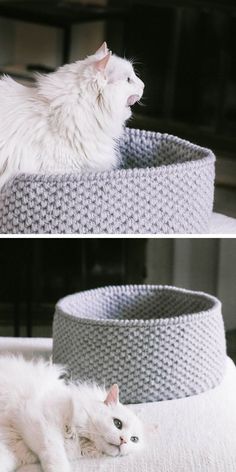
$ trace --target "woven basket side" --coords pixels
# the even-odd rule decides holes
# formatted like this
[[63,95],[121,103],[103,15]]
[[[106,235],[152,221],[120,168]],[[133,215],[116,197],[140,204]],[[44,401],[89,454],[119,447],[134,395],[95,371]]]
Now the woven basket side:
[[[144,294],[144,288],[135,286],[127,287],[113,287],[85,292],[83,294],[67,297],[59,302],[56,308],[53,329],[53,358],[55,362],[63,363],[68,366],[74,379],[92,380],[109,385],[115,382],[120,384],[122,401],[132,403],[165,400],[198,394],[218,385],[224,375],[226,356],[224,329],[220,305],[213,296],[208,298],[203,294],[192,294],[183,290],[167,289],[155,289],[163,292],[160,298],[152,287],[146,286],[146,294],[150,294],[150,302]],[[163,316],[154,320],[150,320],[149,309],[153,316]],[[179,299],[177,293],[183,296],[183,302]],[[103,299],[106,292],[107,302]],[[137,304],[134,300],[133,296],[137,297]],[[203,312],[195,312],[196,308]],[[99,292],[102,296],[99,302]],[[146,317],[141,320],[139,316]]]
[[135,403],[152,401],[167,400],[201,393],[218,385],[223,378],[225,366],[225,344],[222,335],[222,320],[217,313],[203,323],[201,319],[195,323],[177,324],[173,327],[167,323],[151,326],[136,327],[127,330],[127,325],[120,325],[116,327],[99,325],[95,328],[87,323],[81,323],[73,317],[69,318],[57,313],[54,320],[54,337],[53,358],[54,362],[67,365],[74,380],[91,380],[108,386],[116,382],[120,385],[122,402]]
[[123,158],[123,165],[131,168],[114,170],[100,173],[57,175],[20,175],[14,181],[7,183],[0,196],[0,233],[62,233],[99,234],[170,233],[204,233],[208,231],[213,204],[214,182],[214,156],[210,151],[191,144],[178,138],[158,133],[127,129],[120,143],[120,147]]
[[0,196],[0,232],[5,233],[122,233],[128,234],[139,233],[207,233],[213,205],[213,192],[214,170],[212,164],[190,169],[179,169],[171,174],[163,175],[155,172],[151,169],[146,169],[143,175],[133,175],[131,170],[127,171],[127,175],[118,177],[98,180],[96,185],[73,178],[63,179],[59,177],[52,180],[42,176],[40,180],[29,177],[27,181],[18,179],[7,187],[5,193]]

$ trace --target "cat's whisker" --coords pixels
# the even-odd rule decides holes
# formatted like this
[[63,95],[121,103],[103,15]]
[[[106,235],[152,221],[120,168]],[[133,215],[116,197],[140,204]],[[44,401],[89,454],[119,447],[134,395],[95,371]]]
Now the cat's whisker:
[[141,101],[139,101],[136,103],[142,107],[146,107],[147,105],[140,100]]
[[132,66],[136,65],[139,64],[137,65],[142,65],[143,63],[138,59],[140,58],[132,57],[130,58],[129,59],[130,63],[131,61]]

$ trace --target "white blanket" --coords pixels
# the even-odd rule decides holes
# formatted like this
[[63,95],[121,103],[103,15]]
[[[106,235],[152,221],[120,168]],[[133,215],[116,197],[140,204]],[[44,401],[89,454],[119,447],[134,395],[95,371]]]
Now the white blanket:
[[236,219],[221,214],[215,213],[213,213],[212,216],[209,233],[212,234],[236,234]]
[[36,356],[46,358],[44,359],[49,359],[52,354],[52,338],[34,338],[12,337],[0,337],[0,355],[9,353],[16,354],[23,354],[26,359],[30,359]]
[[[129,456],[121,458],[82,459],[72,465],[72,472],[236,472],[236,369],[232,361],[228,359],[225,377],[220,386],[203,394],[192,397],[176,400],[138,405],[133,406],[149,429],[147,433],[147,444],[142,454],[138,456]],[[29,358],[34,353],[49,357],[51,353],[51,339],[22,339],[0,338],[0,354],[6,351],[17,352],[23,351]],[[20,467],[19,472],[41,472],[40,465]]]

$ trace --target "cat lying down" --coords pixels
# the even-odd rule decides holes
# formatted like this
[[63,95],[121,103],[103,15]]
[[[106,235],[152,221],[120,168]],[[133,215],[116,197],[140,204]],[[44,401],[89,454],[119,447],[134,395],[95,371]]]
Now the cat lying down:
[[105,43],[92,55],[83,60],[61,67],[55,72],[45,75],[38,75],[35,87],[25,87],[6,76],[0,80],[0,188],[11,178],[20,173],[64,173],[88,171],[101,171],[108,170],[118,165],[119,159],[117,148],[117,141],[121,136],[125,122],[131,115],[130,107],[142,97],[144,85],[134,72],[131,62],[112,54],[108,49]]
[[40,462],[43,472],[72,472],[71,462],[85,456],[96,457],[104,455],[114,456],[121,456],[139,451],[143,447],[144,441],[142,424],[138,418],[130,409],[119,402],[119,392],[118,387],[115,383],[108,392],[94,384],[76,383],[65,383],[63,378],[64,369],[60,366],[47,363],[43,360],[27,361],[22,357],[10,356],[1,356],[0,361],[0,456],[1,472],[12,472],[22,465],[33,464]]

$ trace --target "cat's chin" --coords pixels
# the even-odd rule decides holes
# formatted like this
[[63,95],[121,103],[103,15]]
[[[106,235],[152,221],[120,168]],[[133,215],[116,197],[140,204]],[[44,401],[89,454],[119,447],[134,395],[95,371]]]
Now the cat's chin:
[[107,443],[107,445],[105,449],[104,448],[104,453],[110,456],[115,457],[120,455],[120,447],[112,444]]
[[114,444],[108,443],[109,448],[109,452],[106,453],[108,454],[115,457],[116,456],[124,456],[129,454],[129,450],[128,452],[126,445],[124,445],[118,446]]
[[131,107],[130,106],[126,106],[125,111],[125,120],[129,119],[132,115]]

